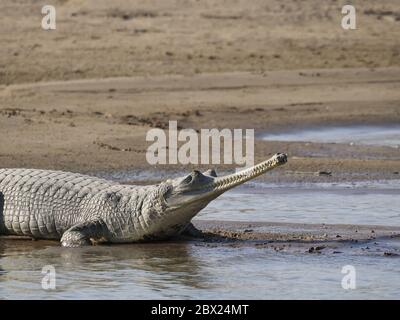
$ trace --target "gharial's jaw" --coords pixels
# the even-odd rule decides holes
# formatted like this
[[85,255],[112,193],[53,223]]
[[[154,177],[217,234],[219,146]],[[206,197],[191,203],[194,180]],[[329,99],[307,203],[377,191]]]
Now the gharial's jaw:
[[171,206],[187,205],[194,202],[209,202],[228,190],[255,178],[287,162],[287,155],[279,152],[269,159],[254,166],[233,174],[217,178],[214,171],[209,171],[203,174],[198,171],[194,171],[189,175],[181,180],[173,189],[172,193],[166,199]]
[[230,175],[222,177],[215,178],[213,184],[213,189],[217,192],[224,192],[232,188],[244,183],[257,177],[273,169],[286,163],[287,161],[287,155],[282,153],[278,153],[269,159],[256,165],[252,167]]

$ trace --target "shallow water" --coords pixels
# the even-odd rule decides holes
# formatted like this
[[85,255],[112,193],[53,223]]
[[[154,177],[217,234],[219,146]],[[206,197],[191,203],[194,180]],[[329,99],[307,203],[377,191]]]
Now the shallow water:
[[[399,256],[387,257],[382,254],[384,250],[400,251],[400,242],[395,239],[371,240],[370,248],[380,246],[375,251],[362,254],[355,243],[340,248],[341,254],[309,254],[302,249],[298,252],[277,252],[270,249],[248,245],[236,247],[192,241],[188,242],[171,242],[93,247],[77,249],[67,249],[59,247],[57,242],[0,240],[0,299],[52,299],[56,298],[95,299],[226,299],[363,299],[367,298],[396,299],[400,298],[400,283]],[[342,223],[400,225],[399,209],[400,205],[398,180],[344,184],[279,184],[253,183],[230,192],[210,204],[201,215],[201,219],[307,222],[318,223]],[[56,290],[45,290],[41,288],[42,268],[47,265],[55,266],[56,273]],[[346,290],[341,287],[343,275],[341,271],[346,264],[356,267],[356,290]]]
[[[221,246],[209,247],[192,243],[174,243],[96,247],[70,250],[50,245],[39,247],[26,242],[13,243],[2,241],[0,245],[0,298],[11,299],[97,298],[102,299],[244,299],[298,299],[303,298],[318,299],[329,298],[336,299],[365,298],[392,299],[400,297],[400,272],[398,267],[399,259],[379,256],[290,254],[251,247],[234,248]],[[56,271],[56,290],[41,289],[42,276],[41,271],[44,265],[53,265]],[[343,277],[342,268],[346,265],[353,265],[356,271],[356,289],[346,290],[342,288],[341,283]]]
[[363,145],[388,146],[396,148],[400,148],[400,126],[346,126],[324,127],[278,133],[268,133],[263,135],[261,139],[275,141],[299,141],[325,143],[343,143]]
[[254,183],[242,186],[222,195],[217,201],[213,201],[198,215],[198,219],[208,220],[255,221],[282,222],[341,224],[380,225],[400,226],[400,181],[395,179],[390,181],[376,181],[330,184],[331,183],[311,183],[307,184],[293,183],[276,185],[264,183]]

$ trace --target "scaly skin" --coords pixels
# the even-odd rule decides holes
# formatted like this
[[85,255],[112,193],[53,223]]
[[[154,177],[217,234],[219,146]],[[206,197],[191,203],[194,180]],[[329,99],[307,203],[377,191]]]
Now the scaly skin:
[[142,241],[154,239],[163,239],[182,233],[190,224],[190,220],[211,201],[227,190],[286,162],[286,155],[279,154],[261,164],[240,173],[220,178],[212,171],[202,174],[196,171],[185,177],[167,181],[157,185],[147,186],[136,186],[124,185],[98,178],[79,174],[57,171],[26,169],[0,169],[0,234],[29,236],[36,239],[61,239],[61,245],[68,247],[76,247],[90,244],[94,242],[107,242],[118,243]]

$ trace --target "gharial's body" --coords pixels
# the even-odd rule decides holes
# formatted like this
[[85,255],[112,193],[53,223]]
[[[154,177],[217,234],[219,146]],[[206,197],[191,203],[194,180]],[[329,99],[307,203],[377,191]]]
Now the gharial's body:
[[189,226],[192,218],[211,201],[227,190],[286,162],[286,155],[278,154],[272,158],[258,165],[244,171],[224,177],[216,177],[215,172],[211,171],[203,174],[195,171],[185,177],[167,181],[157,185],[145,186],[131,186],[84,175],[57,171],[26,169],[0,169],[0,235],[23,235],[38,239],[61,239],[62,245],[70,247],[90,244],[94,241],[119,243],[141,241],[167,238],[179,234]]
[[[127,242],[145,239],[149,235],[155,219],[162,220],[162,216],[156,217],[157,213],[163,210],[158,191],[158,186],[134,186],[124,185],[101,179],[84,175],[57,171],[24,169],[0,169],[0,207],[3,207],[0,216],[0,234],[24,235],[39,239],[60,239],[72,226],[81,227],[96,222],[92,227],[98,231],[100,238],[105,238],[111,242]],[[149,214],[140,214],[148,209]]]

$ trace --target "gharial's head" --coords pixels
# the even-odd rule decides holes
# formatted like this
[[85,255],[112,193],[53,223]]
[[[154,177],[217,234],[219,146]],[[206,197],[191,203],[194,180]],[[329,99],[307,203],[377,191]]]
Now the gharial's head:
[[211,201],[223,193],[232,188],[257,177],[274,168],[287,163],[287,155],[279,152],[269,159],[254,166],[239,172],[221,177],[217,177],[215,170],[209,170],[203,173],[195,170],[186,176],[164,182],[166,192],[163,195],[168,212],[174,211],[181,212],[191,218],[207,205]]

